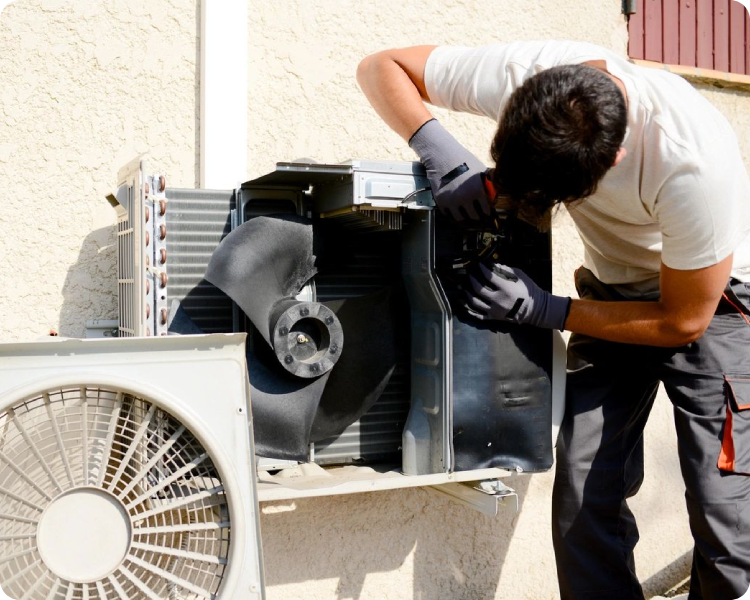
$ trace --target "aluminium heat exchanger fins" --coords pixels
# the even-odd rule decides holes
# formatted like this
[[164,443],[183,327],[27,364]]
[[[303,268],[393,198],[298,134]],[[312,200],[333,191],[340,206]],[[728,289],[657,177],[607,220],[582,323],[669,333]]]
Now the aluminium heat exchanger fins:
[[339,433],[368,410],[383,391],[395,367],[396,341],[395,294],[387,288],[366,296],[322,303],[295,300],[294,296],[317,272],[314,248],[314,230],[311,220],[291,215],[255,217],[225,237],[209,262],[206,278],[233,299],[251,321],[257,334],[253,343],[248,345],[248,359],[257,455],[294,460],[306,460],[309,443]]

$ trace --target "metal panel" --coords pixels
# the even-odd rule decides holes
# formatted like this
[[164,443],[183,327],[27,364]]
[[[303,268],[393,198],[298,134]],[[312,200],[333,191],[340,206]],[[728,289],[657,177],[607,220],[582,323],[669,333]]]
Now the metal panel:
[[410,379],[408,368],[399,364],[381,396],[369,411],[339,435],[314,444],[314,462],[324,465],[333,464],[350,464],[395,463],[399,461],[402,441],[402,433],[409,409]]
[[489,480],[491,481],[475,482],[449,483],[435,486],[431,486],[427,489],[447,496],[456,502],[465,505],[491,517],[496,517],[502,509],[512,514],[518,513],[519,507],[518,496],[515,491],[499,480]]
[[451,471],[453,462],[451,405],[452,375],[452,324],[449,304],[435,273],[435,212],[413,212],[404,234],[404,256],[402,262],[402,274],[411,305],[412,333],[411,366],[412,377],[411,407],[403,437],[403,470],[408,476]]
[[729,18],[730,14],[729,7],[730,0],[714,0],[714,30],[713,34],[714,46],[714,69],[721,71],[729,71]]
[[345,466],[324,469],[317,465],[306,464],[292,468],[288,468],[276,474],[265,472],[259,472],[258,493],[259,502],[263,502],[315,497],[319,497],[427,486],[433,486],[449,483],[507,477],[510,472],[500,469],[487,469],[450,473],[440,473],[412,476],[403,474],[400,469],[394,465],[379,465],[372,467]]
[[745,16],[747,11],[743,5],[735,1],[730,1],[730,30],[729,39],[730,71],[736,73],[745,73]]
[[679,0],[663,0],[663,17],[662,21],[663,35],[663,62],[667,64],[679,64]]
[[196,324],[206,333],[233,332],[232,301],[222,292],[203,278],[211,256],[220,242],[231,231],[230,215],[235,206],[233,191],[227,190],[168,189],[167,213],[168,234],[166,240],[167,262],[169,266],[169,282],[167,297],[169,303],[177,299]]
[[301,189],[306,189],[313,185],[329,184],[347,180],[351,175],[353,170],[351,165],[334,164],[336,165],[309,163],[277,163],[275,171],[241,184],[243,189],[262,187],[295,187]]
[[165,218],[166,200],[165,192],[166,182],[164,176],[147,174],[144,160],[138,158],[121,169],[118,175],[118,191],[107,198],[117,214],[117,253],[119,337],[133,337],[166,335],[167,329],[166,222]]
[[150,335],[154,332],[151,293],[145,283],[148,270],[147,255],[147,247],[151,242],[150,233],[147,237],[147,226],[144,209],[145,197],[144,163],[139,157],[121,169],[118,175],[118,191],[116,195],[107,197],[117,214],[117,232],[118,272],[117,277],[118,289],[119,337],[130,337]]
[[[320,213],[330,213],[360,205],[376,208],[399,209],[405,199],[428,186],[423,166],[417,162],[352,161],[342,164],[292,163],[277,163],[275,171],[242,184],[242,191],[270,189],[294,191],[304,191],[312,189],[313,209]],[[432,206],[429,194],[415,196],[415,206]]]
[[[400,460],[401,436],[409,409],[410,391],[409,357],[405,347],[398,359],[396,369],[380,398],[368,412],[339,435],[314,444],[314,462],[321,464],[368,463]],[[324,243],[335,243],[336,253],[345,258],[333,268],[322,268],[315,278],[316,300],[323,302],[336,299],[357,297],[376,292],[386,286],[400,285],[401,242],[399,232],[379,232],[366,234],[343,232],[338,226],[338,219],[331,219]]]
[[663,57],[662,48],[662,5],[661,0],[644,0],[643,5],[645,23],[644,24],[645,33],[644,56],[646,60],[656,61],[661,62]]
[[713,4],[712,0],[696,0],[697,4],[697,19],[696,38],[697,54],[696,65],[701,68],[712,69],[714,65],[713,58]]
[[681,0],[679,10],[679,34],[680,38],[679,43],[680,47],[679,56],[679,65],[696,66],[696,11],[695,0]]

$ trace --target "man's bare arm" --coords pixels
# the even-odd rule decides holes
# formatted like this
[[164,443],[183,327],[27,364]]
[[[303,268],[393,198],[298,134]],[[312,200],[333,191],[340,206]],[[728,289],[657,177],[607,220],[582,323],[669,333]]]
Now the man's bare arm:
[[708,326],[729,279],[732,266],[732,255],[717,264],[706,268],[694,270],[676,270],[662,265],[660,284],[661,288],[661,299],[656,302],[609,302],[582,300],[573,300],[565,326],[567,330],[611,341],[665,347],[678,347],[694,341],[700,337]]
[[429,101],[424,82],[424,72],[427,59],[435,46],[415,46],[410,48],[386,50],[367,56],[358,66],[357,79],[362,90],[373,107],[386,124],[407,141],[421,125],[433,117],[424,105],[423,101]]

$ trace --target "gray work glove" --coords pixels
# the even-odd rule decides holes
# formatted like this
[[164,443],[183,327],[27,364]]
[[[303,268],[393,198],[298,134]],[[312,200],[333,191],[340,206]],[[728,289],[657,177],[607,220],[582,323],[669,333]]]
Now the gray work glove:
[[569,297],[556,296],[541,289],[522,270],[498,264],[487,266],[480,263],[481,276],[469,275],[470,289],[467,296],[466,309],[470,315],[480,320],[502,320],[520,324],[528,324],[543,328],[564,330],[565,323],[571,301]]
[[409,145],[417,154],[425,167],[435,201],[441,212],[459,221],[466,219],[479,220],[491,214],[483,177],[488,169],[470,152],[463,147],[436,119],[432,119],[421,126],[409,141]]

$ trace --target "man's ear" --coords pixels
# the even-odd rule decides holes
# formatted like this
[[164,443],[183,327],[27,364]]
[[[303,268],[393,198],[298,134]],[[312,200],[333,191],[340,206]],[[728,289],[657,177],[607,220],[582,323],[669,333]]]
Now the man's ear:
[[627,151],[625,148],[621,147],[618,151],[615,158],[613,165],[614,166],[618,165],[625,157],[627,155]]

